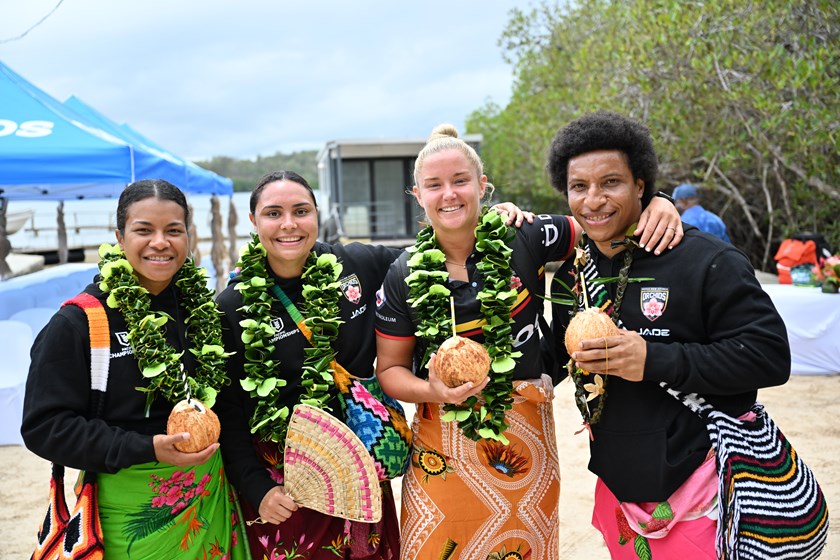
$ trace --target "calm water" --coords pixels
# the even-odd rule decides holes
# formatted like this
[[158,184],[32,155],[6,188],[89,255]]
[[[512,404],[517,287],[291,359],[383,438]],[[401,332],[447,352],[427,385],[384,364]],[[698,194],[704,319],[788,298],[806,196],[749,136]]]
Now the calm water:
[[[115,243],[116,201],[112,199],[100,200],[66,201],[64,205],[64,220],[66,225],[69,248],[97,247],[104,242]],[[31,210],[35,211],[33,218],[26,223],[22,229],[9,237],[14,252],[55,250],[58,246],[56,227],[58,203],[53,201],[9,201],[8,209],[10,213]],[[209,246],[211,235],[211,197],[207,195],[194,195],[188,197],[188,201],[193,207],[194,219],[203,251],[205,245]],[[248,216],[249,193],[234,193],[232,198],[237,218],[236,235],[241,238],[247,238],[252,229]],[[219,197],[222,220],[222,231],[226,240],[228,236],[228,216],[231,197],[223,196]]]

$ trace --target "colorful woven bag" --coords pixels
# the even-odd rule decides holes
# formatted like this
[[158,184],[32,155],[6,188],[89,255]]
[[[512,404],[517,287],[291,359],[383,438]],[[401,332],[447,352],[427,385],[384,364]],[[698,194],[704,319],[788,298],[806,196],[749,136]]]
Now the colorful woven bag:
[[412,437],[412,433],[407,423],[404,411],[399,402],[384,393],[375,374],[368,378],[354,377],[341,366],[335,362],[334,379],[341,396],[341,405],[346,418],[345,422],[364,444],[374,461],[380,480],[392,479],[403,475],[408,465]]
[[[104,556],[103,536],[99,516],[95,473],[85,472],[81,480],[81,487],[77,491],[77,499],[72,512],[68,510],[64,489],[64,466],[53,463],[48,509],[39,529],[36,548],[30,560],[102,560]],[[90,334],[91,372],[91,418],[101,417],[109,370],[110,348],[110,332],[106,314],[100,301],[90,294],[81,293],[62,305],[75,305],[82,308],[87,315]]]
[[756,401],[751,410],[756,414],[753,421],[739,420],[717,410],[698,395],[679,393],[662,384],[672,395],[701,417],[706,423],[710,439],[716,453],[716,462],[719,480],[717,541],[716,546],[718,558],[726,560],[773,560],[784,558],[806,560],[818,558],[826,543],[829,523],[828,510],[824,495],[814,475],[760,404]]

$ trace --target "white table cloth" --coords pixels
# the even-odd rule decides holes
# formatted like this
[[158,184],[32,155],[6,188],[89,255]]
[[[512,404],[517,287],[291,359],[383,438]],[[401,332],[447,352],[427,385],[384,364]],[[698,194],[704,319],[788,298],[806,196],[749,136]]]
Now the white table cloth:
[[786,325],[792,356],[791,374],[840,374],[840,294],[823,294],[819,288],[797,286],[786,284],[763,284],[762,288],[768,293]]

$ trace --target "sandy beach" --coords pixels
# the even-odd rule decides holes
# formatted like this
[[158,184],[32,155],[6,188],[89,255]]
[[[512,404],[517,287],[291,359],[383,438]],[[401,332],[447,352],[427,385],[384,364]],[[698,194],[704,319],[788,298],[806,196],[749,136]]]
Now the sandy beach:
[[[840,469],[837,465],[840,449],[840,376],[793,376],[785,386],[760,391],[759,397],[777,423],[815,473],[826,495],[830,508],[840,507]],[[572,385],[565,381],[555,389],[555,411],[561,467],[560,558],[564,560],[608,560],[609,556],[600,536],[591,525],[591,500],[595,477],[586,469],[588,453],[585,435],[574,435],[580,424],[579,415],[572,402]],[[0,520],[0,558],[7,560],[27,559],[32,553],[39,524],[47,504],[50,465],[20,446],[1,446],[0,454],[0,503],[4,505]],[[840,560],[840,521],[831,525],[828,545],[822,558]],[[394,483],[396,491],[400,484]]]

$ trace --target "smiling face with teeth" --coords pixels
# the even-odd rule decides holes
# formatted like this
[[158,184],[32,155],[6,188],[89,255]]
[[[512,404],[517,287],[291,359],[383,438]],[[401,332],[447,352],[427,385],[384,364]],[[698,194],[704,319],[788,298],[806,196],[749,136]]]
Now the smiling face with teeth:
[[473,231],[477,224],[480,213],[481,201],[486,189],[487,177],[479,174],[477,169],[461,151],[453,148],[430,154],[426,156],[420,171],[419,182],[413,189],[414,196],[423,209],[436,232],[462,230]]
[[626,154],[618,150],[601,150],[585,153],[570,159],[568,163],[567,186],[569,205],[574,217],[603,254],[611,256],[620,252],[622,248],[611,249],[610,241],[624,239],[625,233],[630,226],[638,221],[642,211],[642,197],[644,193],[644,180],[634,179]]
[[253,212],[249,216],[266,251],[269,264],[274,272],[282,278],[293,278],[301,275],[306,261],[318,237],[318,214],[314,199],[310,191],[300,184],[289,179],[266,183],[260,193]]
[[127,208],[124,233],[116,232],[117,240],[138,278],[140,284],[155,296],[166,288],[185,261],[189,252],[189,239],[184,208],[177,202],[154,197],[149,197],[131,203]]

